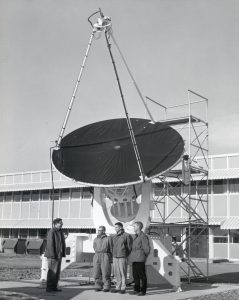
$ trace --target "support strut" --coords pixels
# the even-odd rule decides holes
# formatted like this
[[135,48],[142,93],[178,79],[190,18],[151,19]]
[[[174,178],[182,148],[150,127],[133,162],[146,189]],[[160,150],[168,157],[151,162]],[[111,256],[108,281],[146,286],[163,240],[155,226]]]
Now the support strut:
[[57,142],[57,143],[58,148],[60,144],[63,137],[69,117],[76,95],[81,79],[84,69],[86,61],[92,42],[95,32],[95,28],[93,28],[88,44],[87,48],[83,61],[74,89],[70,102],[68,108],[59,136]]
[[107,32],[105,32],[105,36],[107,44],[108,49],[109,51],[113,66],[117,81],[121,97],[125,113],[128,127],[131,139],[136,157],[137,162],[141,176],[142,180],[145,181],[145,174],[144,172],[142,163],[138,149],[135,137],[132,126],[129,116],[124,98],[124,97],[121,86],[117,70],[113,55],[111,49],[111,45],[109,42],[108,36]]
[[144,106],[152,122],[155,123],[155,121],[147,105],[146,101],[145,101],[140,89],[135,80],[130,70],[125,58],[124,58],[123,54],[118,45],[115,39],[112,30],[110,33],[110,37],[111,37],[122,59],[132,81]]

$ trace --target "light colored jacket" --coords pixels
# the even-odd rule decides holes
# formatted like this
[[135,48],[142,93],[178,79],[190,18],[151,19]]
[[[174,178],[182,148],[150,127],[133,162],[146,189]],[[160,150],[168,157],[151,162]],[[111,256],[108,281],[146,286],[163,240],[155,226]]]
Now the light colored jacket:
[[101,236],[98,236],[94,239],[93,246],[95,253],[108,253],[112,254],[112,242],[111,237],[110,237],[105,234]]
[[132,250],[130,256],[130,261],[133,262],[145,262],[147,257],[150,252],[150,248],[149,241],[147,235],[142,232],[141,231],[139,235],[134,235],[133,240]]

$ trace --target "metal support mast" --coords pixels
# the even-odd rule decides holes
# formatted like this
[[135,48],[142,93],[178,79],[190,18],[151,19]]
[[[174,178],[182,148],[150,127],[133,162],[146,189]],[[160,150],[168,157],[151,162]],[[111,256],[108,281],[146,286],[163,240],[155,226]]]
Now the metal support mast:
[[111,49],[111,44],[109,43],[109,39],[106,31],[105,34],[105,35],[108,48],[112,62],[118,85],[122,101],[126,117],[128,127],[131,139],[136,157],[137,162],[139,169],[142,181],[145,181],[145,174],[143,168],[142,162],[140,156],[136,141],[132,126],[129,116],[124,98],[123,92],[121,86],[117,70],[113,55]]
[[94,35],[96,31],[94,27],[93,29],[87,46],[87,48],[83,61],[78,77],[75,85],[73,93],[71,97],[69,105],[65,116],[61,130],[57,141],[57,146],[59,146],[63,137],[66,127],[74,101],[76,97],[76,95],[83,73],[86,61],[87,60],[90,49]]
[[128,65],[125,58],[124,57],[122,52],[119,47],[119,46],[116,41],[112,32],[111,31],[110,35],[121,57],[124,64],[135,87],[142,102],[152,122],[155,123],[155,121],[147,105],[146,101],[145,101],[141,91],[132,74]]

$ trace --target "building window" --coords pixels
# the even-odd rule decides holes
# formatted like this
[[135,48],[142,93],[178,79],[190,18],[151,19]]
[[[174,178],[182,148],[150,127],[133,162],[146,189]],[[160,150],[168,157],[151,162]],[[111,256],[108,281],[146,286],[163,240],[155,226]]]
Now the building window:
[[239,243],[239,231],[237,230],[235,231],[230,231],[230,243]]
[[171,196],[177,195],[181,195],[181,182],[171,182],[173,183],[168,183],[168,195],[173,195]]
[[225,157],[214,157],[213,160],[213,168],[216,169],[223,169],[227,168],[227,158]]
[[16,229],[11,229],[11,238],[18,238],[18,231],[20,230]]
[[28,237],[28,229],[20,229],[19,232],[19,237],[24,239]]
[[173,241],[180,243],[182,240],[182,228],[180,227],[168,227],[168,232],[169,236],[171,236]]
[[40,173],[32,173],[32,182],[40,182]]
[[162,183],[156,183],[154,186],[154,196],[156,197],[160,196],[164,196],[166,193],[166,189],[164,188],[164,184]]
[[235,155],[237,156],[232,156],[230,157],[229,155],[229,168],[239,168],[239,155]]
[[227,230],[223,230],[218,227],[219,228],[215,228],[213,234],[214,232],[214,236],[213,241],[215,243],[228,243],[228,235]]
[[[196,181],[191,181],[190,184],[190,193],[191,195],[195,195],[196,193]],[[188,194],[189,192],[189,185],[184,185],[182,186],[183,194]]]
[[2,229],[2,237],[5,238],[9,238],[10,236],[10,229]]
[[39,238],[44,239],[47,237],[47,229],[39,229]]
[[74,188],[76,189],[72,189],[72,199],[80,199],[81,197],[81,189],[79,188]]
[[48,201],[50,199],[49,196],[49,190],[42,190],[41,193],[41,200],[44,201]]
[[71,233],[83,233],[94,234],[96,233],[96,229],[94,228],[80,228],[78,229],[69,229],[68,232]]
[[41,175],[41,181],[44,182],[49,182],[50,180],[50,174],[51,176],[50,172],[42,172]]
[[91,213],[92,215],[92,208],[90,199],[84,199],[86,200],[82,200],[81,203],[80,218],[90,218],[92,217]]
[[14,192],[13,195],[13,201],[16,202],[20,202],[21,200],[21,192],[17,191],[19,192]]
[[40,198],[40,192],[38,191],[32,191],[31,198],[32,201],[38,201]]
[[91,199],[92,197],[92,196],[91,192],[87,190],[83,190],[83,193],[82,198],[85,199]]
[[61,200],[69,200],[70,194],[70,190],[68,189],[62,189],[61,192]]
[[22,201],[30,201],[31,192],[29,191],[23,191],[22,196]]
[[79,233],[80,230],[78,229],[70,229],[69,228],[68,233]]
[[[197,192],[199,195],[203,194],[207,194],[207,181],[203,180],[205,181],[199,181],[197,185]],[[208,187],[208,192],[209,190],[209,185]]]
[[226,193],[227,190],[226,185],[227,187],[226,180],[214,180],[213,183],[213,194],[219,194]]
[[0,202],[3,202],[4,200],[4,193],[0,193]]
[[12,192],[6,192],[5,195],[5,202],[9,202],[12,201],[13,197]]
[[232,193],[239,193],[239,178],[235,179],[230,179],[229,182],[229,192]]
[[214,237],[213,242],[216,243],[228,243],[228,237]]
[[37,235],[38,231],[37,229],[29,229],[29,237],[32,238],[37,238],[37,237],[38,233]]
[[[59,200],[60,196],[60,190],[58,189],[54,189],[53,197],[54,200]],[[53,192],[53,191],[49,191],[52,192]]]
[[196,193],[196,181],[191,181],[190,188],[190,193],[191,195],[195,195]]

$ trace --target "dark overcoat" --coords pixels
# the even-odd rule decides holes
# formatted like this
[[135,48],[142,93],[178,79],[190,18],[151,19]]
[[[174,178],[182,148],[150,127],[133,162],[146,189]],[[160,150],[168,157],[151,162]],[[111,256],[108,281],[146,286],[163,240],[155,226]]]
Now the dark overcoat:
[[64,235],[62,231],[63,230],[55,229],[57,228],[53,228],[48,232],[47,239],[47,243],[45,251],[45,256],[48,258],[58,259],[66,256],[66,247]]

